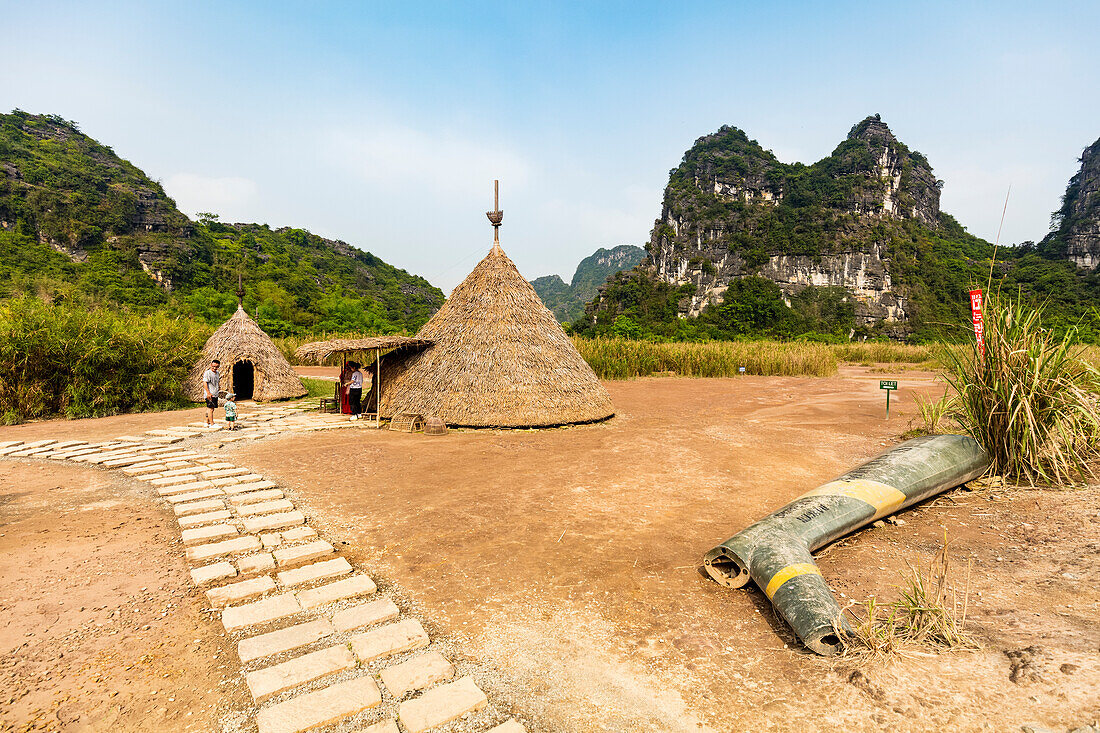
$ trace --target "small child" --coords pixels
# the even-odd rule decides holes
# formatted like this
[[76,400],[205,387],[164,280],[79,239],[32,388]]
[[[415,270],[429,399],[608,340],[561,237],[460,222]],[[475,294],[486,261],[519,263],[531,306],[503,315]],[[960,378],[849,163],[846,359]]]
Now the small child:
[[235,401],[235,394],[231,392],[226,394],[224,401],[225,419],[229,430],[236,430],[236,424],[237,417]]

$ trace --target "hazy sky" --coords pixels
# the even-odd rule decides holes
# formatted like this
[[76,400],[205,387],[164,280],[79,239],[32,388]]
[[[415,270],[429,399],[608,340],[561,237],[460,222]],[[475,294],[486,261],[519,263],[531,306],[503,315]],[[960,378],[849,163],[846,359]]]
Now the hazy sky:
[[1100,136],[1100,2],[1014,3],[508,2],[504,3],[72,2],[0,0],[0,109],[60,114],[159,180],[184,212],[215,211],[224,220],[295,226],[355,244],[450,291],[490,247],[491,180],[501,178],[504,247],[528,279],[555,272],[568,279],[578,261],[599,247],[647,241],[669,173],[695,139],[727,123],[741,128],[784,161],[813,162],[828,154],[858,120],[877,111],[905,144],[924,153],[945,185],[941,205],[974,234],[993,240],[1009,183],[1012,187],[1002,242],[1042,238],[1082,149]]

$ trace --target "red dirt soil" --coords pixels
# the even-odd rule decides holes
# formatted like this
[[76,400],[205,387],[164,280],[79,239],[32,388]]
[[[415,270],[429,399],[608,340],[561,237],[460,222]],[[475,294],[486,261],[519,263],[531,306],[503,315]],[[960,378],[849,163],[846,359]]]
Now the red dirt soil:
[[[546,729],[683,731],[788,729],[1007,730],[1031,722],[1069,728],[1100,716],[1100,630],[1097,625],[1100,490],[957,492],[904,514],[905,525],[866,530],[826,550],[819,564],[840,599],[895,598],[907,560],[926,565],[948,535],[961,579],[973,561],[971,612],[982,651],[916,655],[882,664],[816,657],[804,651],[758,590],[728,590],[703,577],[697,569],[706,550],[768,512],[894,444],[915,412],[914,393],[942,393],[931,374],[846,368],[838,378],[647,379],[607,383],[619,415],[604,424],[542,431],[452,431],[447,437],[351,430],[314,436],[251,444],[234,450],[235,461],[258,467],[285,485],[346,550],[380,578],[401,584],[407,597],[479,662],[502,671],[494,691]],[[899,378],[888,423],[878,378]]]
[[[845,368],[838,378],[647,379],[607,383],[619,415],[603,424],[541,431],[454,431],[442,437],[363,430],[328,431],[238,443],[221,450],[228,459],[278,480],[340,548],[426,618],[474,663],[498,672],[478,682],[535,731],[950,730],[1017,730],[1027,722],[1065,730],[1100,718],[1100,510],[1100,491],[957,491],[901,515],[906,524],[865,530],[824,550],[819,565],[840,599],[895,598],[907,560],[927,564],[948,534],[960,578],[973,561],[971,611],[981,651],[933,654],[926,651],[885,662],[815,656],[804,651],[758,590],[721,588],[698,572],[706,550],[785,502],[895,444],[915,412],[913,395],[943,391],[927,373]],[[218,728],[215,719],[246,707],[234,662],[188,581],[172,521],[134,483],[91,468],[38,468],[41,462],[0,460],[0,602],[4,611],[1,717],[13,729],[67,715],[108,723],[111,730],[197,730]],[[44,437],[103,438],[202,419],[201,410],[0,427],[0,440]],[[898,378],[891,421],[885,421],[878,378]],[[166,704],[164,674],[188,694]],[[99,608],[92,616],[49,613],[57,606]],[[96,628],[135,606],[140,620]]]

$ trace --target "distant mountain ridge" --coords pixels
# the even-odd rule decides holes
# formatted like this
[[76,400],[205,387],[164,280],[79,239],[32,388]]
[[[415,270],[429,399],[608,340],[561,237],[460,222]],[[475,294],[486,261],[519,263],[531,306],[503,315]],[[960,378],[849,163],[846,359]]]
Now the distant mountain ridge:
[[246,306],[273,335],[320,330],[415,331],[444,302],[443,292],[426,282],[342,241],[325,239],[300,229],[253,224],[222,224],[214,217],[195,222],[182,214],[157,182],[61,117],[17,112],[0,115],[0,297],[29,292],[49,299],[78,297],[142,308],[166,308],[218,324],[235,309],[237,276],[243,274]]
[[1068,258],[1084,264],[1100,262],[1096,190],[1100,187],[1099,150],[1087,149],[1060,215],[1060,236],[1040,247],[1046,263],[1026,258],[1035,247],[1002,248],[994,267],[991,244],[966,232],[953,217],[940,210],[940,182],[925,156],[901,143],[877,114],[858,122],[830,155],[812,164],[782,163],[739,129],[727,126],[698,139],[671,173],[643,263],[611,277],[574,328],[587,335],[624,333],[675,338],[724,338],[755,334],[795,337],[805,334],[827,334],[832,338],[864,336],[926,339],[967,319],[966,292],[973,284],[987,281],[991,268],[1031,296],[1056,300],[1060,319],[1087,308],[1079,295],[1093,286],[1076,274]]
[[646,254],[643,248],[632,245],[620,245],[611,249],[601,248],[578,264],[571,282],[567,285],[558,275],[544,276],[531,281],[539,297],[561,323],[572,321],[583,315],[586,304],[596,296],[598,288],[604,284],[609,276],[622,270],[633,268],[643,260]]

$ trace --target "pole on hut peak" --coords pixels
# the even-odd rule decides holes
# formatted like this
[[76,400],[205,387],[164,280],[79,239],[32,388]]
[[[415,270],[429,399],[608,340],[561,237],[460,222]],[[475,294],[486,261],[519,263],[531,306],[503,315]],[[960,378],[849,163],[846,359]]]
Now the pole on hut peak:
[[498,254],[502,252],[499,241],[499,228],[501,225],[503,217],[503,213],[500,209],[499,204],[499,180],[494,179],[494,209],[486,214],[494,229],[494,235],[493,252]]
[[243,310],[243,295],[244,295],[242,275],[239,270],[238,275],[238,287],[236,293],[238,300],[238,310]]

